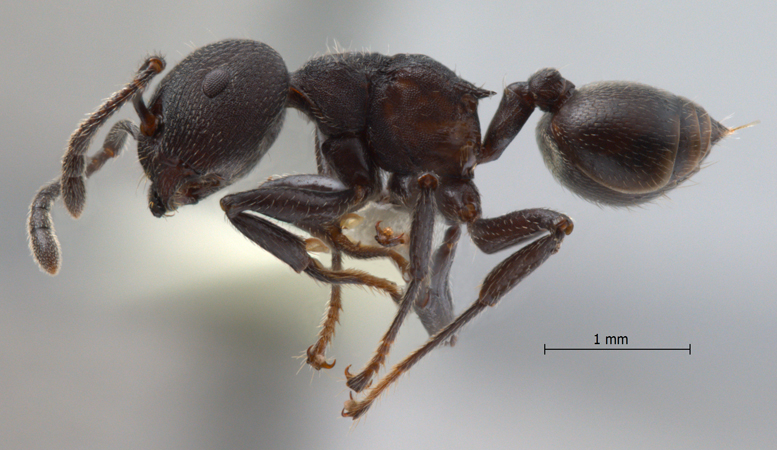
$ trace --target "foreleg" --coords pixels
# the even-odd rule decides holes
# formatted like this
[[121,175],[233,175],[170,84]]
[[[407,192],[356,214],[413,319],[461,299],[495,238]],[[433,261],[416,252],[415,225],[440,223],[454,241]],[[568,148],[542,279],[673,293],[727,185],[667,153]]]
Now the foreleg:
[[221,205],[233,225],[247,237],[298,272],[305,272],[316,280],[334,284],[358,284],[377,289],[397,298],[400,291],[394,283],[357,270],[336,271],[327,269],[308,254],[305,241],[292,233],[248,211],[252,211],[305,228],[310,228],[309,224],[324,223],[335,220],[364,199],[364,190],[358,186],[349,188],[330,178],[316,175],[297,175],[270,181],[254,190],[227,196],[221,200]]

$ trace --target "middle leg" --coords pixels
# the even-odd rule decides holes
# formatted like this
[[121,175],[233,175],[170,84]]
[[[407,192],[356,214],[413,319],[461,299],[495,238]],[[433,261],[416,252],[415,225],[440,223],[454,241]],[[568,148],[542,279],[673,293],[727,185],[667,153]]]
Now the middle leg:
[[469,224],[470,235],[477,246],[486,253],[492,253],[527,241],[543,233],[549,234],[520,249],[500,263],[486,276],[477,299],[451,323],[433,336],[423,345],[396,365],[361,400],[349,399],[345,404],[342,415],[356,419],[365,413],[376,399],[394,382],[433,349],[448,340],[466,324],[488,307],[496,305],[505,294],[543,263],[559,249],[564,237],[572,232],[573,224],[570,217],[543,208],[519,211],[492,219],[478,219]]
[[410,270],[411,280],[405,291],[394,319],[389,328],[382,338],[379,345],[370,361],[358,375],[351,375],[347,367],[345,371],[348,387],[357,392],[362,391],[369,383],[375,373],[382,367],[403,322],[419,295],[423,290],[430,269],[431,251],[436,210],[435,192],[439,180],[431,174],[425,174],[418,178],[418,186],[420,190],[416,204],[414,208],[410,232]]

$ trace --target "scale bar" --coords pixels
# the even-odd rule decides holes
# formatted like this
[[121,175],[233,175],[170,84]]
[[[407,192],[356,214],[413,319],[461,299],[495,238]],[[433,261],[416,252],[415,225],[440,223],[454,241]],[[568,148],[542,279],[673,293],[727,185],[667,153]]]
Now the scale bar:
[[691,354],[691,344],[686,348],[598,348],[549,348],[543,343],[543,354],[546,355],[548,351],[687,351],[690,356]]

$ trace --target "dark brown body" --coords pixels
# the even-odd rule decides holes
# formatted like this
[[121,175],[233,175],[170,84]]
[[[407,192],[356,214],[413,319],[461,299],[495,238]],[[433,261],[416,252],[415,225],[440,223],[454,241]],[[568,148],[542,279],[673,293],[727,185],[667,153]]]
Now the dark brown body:
[[[728,129],[712,119],[702,107],[687,99],[647,85],[622,82],[609,82],[588,85],[576,90],[557,112],[544,114],[537,128],[537,141],[547,165],[557,180],[587,200],[617,206],[629,206],[651,200],[664,194],[697,172],[714,144],[728,133]],[[640,105],[632,108],[621,108],[625,104]]]
[[[431,337],[425,344],[398,364],[359,400],[347,400],[343,415],[359,418],[390,384],[436,346],[454,342],[460,328],[507,293],[557,251],[574,226],[569,216],[546,209],[525,209],[493,218],[481,218],[480,195],[474,183],[476,165],[497,160],[537,107],[546,112],[536,133],[545,161],[557,179],[579,195],[594,202],[620,206],[635,205],[660,196],[695,173],[715,142],[732,131],[711,120],[702,108],[684,98],[637,83],[605,82],[578,89],[553,69],[542,69],[525,82],[509,84],[482,141],[477,110],[478,101],[492,94],[469,83],[438,62],[424,55],[334,54],[315,58],[290,75],[279,55],[265,44],[244,40],[226,40],[201,48],[187,57],[162,80],[147,108],[142,96],[152,77],[165,69],[162,57],[150,56],[129,84],[110,98],[75,131],[64,158],[62,177],[44,186],[33,199],[28,224],[32,250],[38,264],[52,275],[59,269],[59,250],[50,215],[51,205],[61,192],[68,210],[77,217],[85,203],[85,179],[118,153],[129,135],[136,139],[141,163],[150,181],[149,207],[159,217],[183,205],[195,203],[249,173],[278,136],[286,106],[300,110],[315,124],[318,174],[284,176],[264,182],[255,189],[222,197],[221,205],[231,223],[249,239],[293,268],[333,287],[330,301],[318,341],[307,350],[308,364],[317,369],[334,367],[325,357],[341,310],[341,284],[357,284],[387,292],[398,305],[398,312],[370,361],[357,376],[346,370],[347,385],[356,392],[364,390],[381,367],[406,316],[414,308]],[[448,278],[456,247],[464,226],[477,247],[487,254],[522,245],[493,269],[484,280],[476,301],[455,317]],[[409,237],[373,223],[377,242],[351,241],[342,231],[357,222],[354,212],[373,203],[390,203],[410,215]],[[403,290],[390,281],[343,267],[343,255],[359,258],[390,258],[409,282]],[[122,120],[111,128],[102,150],[87,160],[85,153],[93,135],[118,108],[131,99],[138,113],[140,126]],[[329,269],[308,254],[323,247],[332,251],[332,264]],[[289,223],[314,236],[305,240],[267,219]],[[440,242],[433,242],[435,223],[445,228]],[[407,259],[392,248],[408,241]]]

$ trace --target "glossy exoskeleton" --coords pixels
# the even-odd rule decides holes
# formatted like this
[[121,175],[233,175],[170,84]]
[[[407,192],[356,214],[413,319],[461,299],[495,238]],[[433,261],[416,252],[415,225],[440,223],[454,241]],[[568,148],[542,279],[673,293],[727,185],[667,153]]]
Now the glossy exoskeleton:
[[[355,376],[346,371],[348,387],[361,393],[384,363],[406,314],[413,308],[431,336],[428,342],[398,364],[360,399],[347,401],[342,415],[358,418],[393,381],[439,344],[453,343],[457,331],[485,308],[492,306],[557,250],[574,225],[568,216],[546,209],[521,210],[495,218],[482,218],[480,195],[474,183],[475,166],[498,159],[536,107],[546,112],[537,129],[537,140],[548,168],[562,184],[589,201],[616,206],[632,206],[658,197],[695,173],[716,142],[733,131],[711,119],[704,109],[689,100],[649,86],[623,82],[603,82],[578,89],[553,69],[542,69],[524,82],[509,84],[482,141],[477,109],[478,101],[493,94],[459,78],[454,72],[427,56],[405,54],[390,56],[373,53],[338,53],[315,58],[290,74],[280,56],[266,44],[245,40],[226,40],[195,50],[164,77],[146,106],[142,96],[152,77],[165,69],[161,56],[148,57],[133,80],[84,121],[74,133],[64,157],[61,177],[40,189],[33,201],[29,217],[30,244],[37,263],[54,275],[60,267],[59,246],[51,223],[50,206],[61,193],[67,210],[77,218],[85,205],[85,179],[120,151],[128,135],[137,140],[140,163],[150,181],[149,208],[157,218],[185,205],[194,203],[242,178],[256,165],[278,135],[287,106],[303,112],[316,126],[315,153],[319,174],[286,176],[269,180],[253,190],[225,196],[220,204],[233,225],[244,235],[297,271],[332,285],[331,301],[317,342],[307,350],[308,363],[316,369],[333,367],[324,357],[340,312],[340,285],[359,284],[386,292],[398,303],[398,313],[368,364]],[[484,280],[477,300],[455,317],[447,278],[463,225],[482,252],[491,253],[526,243],[492,270]],[[376,242],[349,239],[343,231],[358,224],[357,210],[376,204],[390,205],[410,216],[409,237],[376,224]],[[404,290],[387,280],[342,267],[342,255],[360,258],[391,258],[408,282]],[[110,130],[101,151],[89,159],[84,155],[94,134],[118,108],[131,99],[140,119],[140,126],[121,120]],[[332,266],[328,269],[308,254],[323,247],[332,250]],[[295,225],[314,237],[305,240],[269,221],[265,217]],[[408,241],[408,257],[391,247]],[[435,243],[435,223],[446,228]]]

